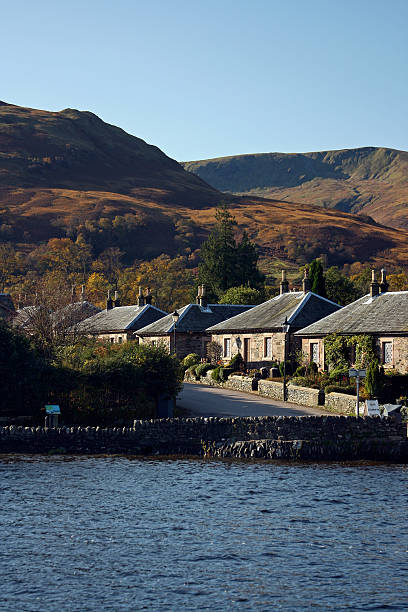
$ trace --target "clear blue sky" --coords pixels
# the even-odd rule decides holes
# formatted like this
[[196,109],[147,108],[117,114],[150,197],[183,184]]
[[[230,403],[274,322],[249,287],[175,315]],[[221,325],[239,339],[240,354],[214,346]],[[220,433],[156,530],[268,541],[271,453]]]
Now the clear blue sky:
[[0,1],[0,99],[15,104],[50,110],[60,110],[67,107],[88,110],[157,146],[179,161],[246,153],[275,151],[296,152],[374,145],[408,149],[408,0],[145,0],[36,0]]

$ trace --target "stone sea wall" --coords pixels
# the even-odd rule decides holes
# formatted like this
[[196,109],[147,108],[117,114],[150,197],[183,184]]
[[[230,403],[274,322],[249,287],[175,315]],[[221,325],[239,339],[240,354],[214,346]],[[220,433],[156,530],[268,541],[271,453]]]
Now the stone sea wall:
[[[188,418],[184,419],[160,419],[148,421],[135,421],[133,428],[65,427],[58,428],[26,427],[18,426],[0,427],[0,453],[49,454],[59,453],[66,454],[185,455],[225,457],[230,456],[261,456],[268,458],[328,460],[384,458],[406,460],[408,456],[407,426],[389,419],[320,416],[305,417]],[[254,449],[258,454],[252,455]]]

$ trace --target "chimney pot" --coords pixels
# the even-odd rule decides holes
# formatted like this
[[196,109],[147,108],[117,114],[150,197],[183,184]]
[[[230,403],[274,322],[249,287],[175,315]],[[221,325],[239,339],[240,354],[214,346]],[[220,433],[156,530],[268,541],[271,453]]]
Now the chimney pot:
[[205,307],[207,306],[207,301],[205,297],[205,293],[206,293],[204,284],[200,285],[202,286],[199,286],[199,304],[200,306]]
[[106,304],[106,310],[111,310],[113,307],[113,302],[110,296],[110,290],[108,290],[108,292]]
[[141,307],[145,305],[145,300],[143,295],[143,291],[141,286],[139,286],[139,292],[137,300],[137,306]]
[[386,275],[386,271],[383,267],[381,270],[381,279],[379,287],[380,289],[380,294],[388,292],[389,284],[387,281]]
[[311,290],[311,286],[309,277],[308,270],[309,269],[305,268],[303,281],[302,282],[302,288],[304,293],[306,293],[310,291]]
[[374,297],[379,295],[379,292],[380,286],[376,280],[376,273],[375,269],[372,269],[371,274],[372,274],[372,278],[370,286],[370,297]]
[[281,295],[289,292],[289,284],[286,278],[286,270],[282,270],[282,279],[280,285],[280,293]]

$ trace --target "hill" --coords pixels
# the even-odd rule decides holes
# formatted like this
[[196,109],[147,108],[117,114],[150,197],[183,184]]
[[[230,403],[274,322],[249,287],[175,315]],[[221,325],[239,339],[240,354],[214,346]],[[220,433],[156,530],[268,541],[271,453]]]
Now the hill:
[[242,155],[199,161],[185,162],[183,167],[199,176],[219,190],[239,194],[244,194],[308,204],[368,215],[380,223],[403,228],[408,228],[408,152],[385,148],[367,147],[365,148],[297,154],[270,153],[249,155]]
[[264,261],[302,263],[324,253],[331,264],[351,263],[355,260],[404,265],[408,255],[408,232],[393,230],[375,223],[368,217],[353,215],[337,210],[325,210],[319,207],[257,197],[226,196],[197,176],[189,172],[157,148],[103,121],[92,113],[69,109],[59,112],[40,111],[1,103],[0,109],[0,241],[12,242],[26,252],[34,246],[51,238],[68,236],[74,240],[80,235],[93,246],[95,255],[113,245],[124,251],[124,263],[138,259],[149,259],[163,253],[171,255],[187,254],[198,248],[213,224],[215,208],[222,200],[227,200],[240,225],[259,246]]

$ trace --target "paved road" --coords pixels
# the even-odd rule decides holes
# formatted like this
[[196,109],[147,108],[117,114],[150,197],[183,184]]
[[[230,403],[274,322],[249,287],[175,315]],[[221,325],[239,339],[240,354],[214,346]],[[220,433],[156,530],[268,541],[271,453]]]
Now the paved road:
[[286,416],[323,415],[329,413],[319,409],[300,406],[286,402],[259,397],[255,395],[190,383],[184,383],[184,387],[177,399],[177,405],[187,411],[193,416],[207,417],[212,416],[224,417],[237,416],[273,416],[277,415]]

